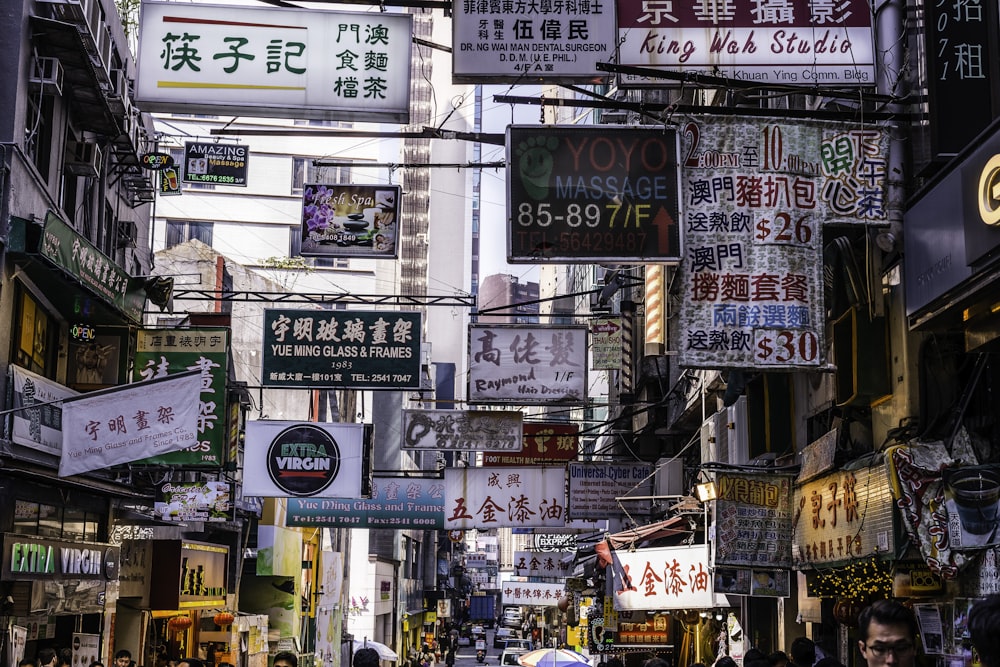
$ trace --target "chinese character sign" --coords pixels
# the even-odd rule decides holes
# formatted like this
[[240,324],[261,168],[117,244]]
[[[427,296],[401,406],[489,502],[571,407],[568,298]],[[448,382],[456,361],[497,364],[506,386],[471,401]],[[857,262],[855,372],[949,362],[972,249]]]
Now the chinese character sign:
[[781,369],[815,367],[823,363],[824,342],[822,256],[822,228],[825,223],[852,224],[885,223],[885,201],[887,134],[876,128],[824,122],[789,123],[770,119],[749,120],[703,116],[686,124],[683,134],[683,230],[685,250],[678,326],[680,365],[705,368],[731,367]]
[[519,582],[508,581],[503,584],[501,589],[502,605],[529,606],[556,606],[560,598],[566,594],[564,584]]
[[613,1],[597,0],[592,2],[568,3],[544,3],[533,10],[517,3],[479,3],[467,2],[454,4],[453,77],[454,82],[475,83],[488,81],[520,83],[544,81],[553,82],[576,79],[594,80],[604,75],[596,68],[596,62],[613,60],[617,37]]
[[203,380],[197,372],[183,374],[64,399],[62,414],[63,445],[58,474],[62,477],[138,460],[158,454],[190,447],[198,440],[199,395]]
[[199,409],[198,441],[185,449],[149,459],[144,463],[193,466],[220,466],[224,464],[227,441],[227,391],[226,387],[229,346],[229,330],[224,328],[184,328],[180,329],[145,329],[138,332],[133,375],[133,381],[155,379],[186,371],[198,371],[202,380]]
[[401,438],[401,448],[405,450],[470,451],[520,452],[522,440],[522,413],[518,411],[404,410]]
[[486,452],[483,457],[483,466],[511,466],[532,465],[546,463],[558,463],[574,460],[578,453],[579,428],[578,424],[562,423],[524,422],[523,427],[522,447],[520,452]]
[[717,477],[715,561],[716,565],[735,565],[749,567],[791,567],[792,513],[792,476],[774,474],[756,475],[720,472]]
[[10,440],[21,445],[57,456],[62,453],[62,430],[63,426],[61,400],[78,395],[75,391],[13,364],[10,366],[13,394]]
[[[871,85],[874,80],[874,56],[871,9],[863,0],[844,0],[837,2],[808,2],[801,0],[765,3],[718,0],[711,2],[685,2],[666,0],[618,1],[619,59],[620,64],[695,74],[723,76],[742,81],[811,85]],[[622,84],[663,84],[663,79],[623,74]]]
[[264,310],[264,320],[262,385],[270,387],[325,387],[371,389],[415,389],[420,387],[420,354],[421,326],[420,313],[376,311]]
[[706,544],[681,547],[668,547],[627,551],[616,550],[612,552],[613,561],[612,566],[613,576],[610,583],[612,601],[616,610],[646,610],[710,608],[714,606],[714,599],[710,566],[709,549]]
[[481,468],[445,468],[445,529],[459,529],[505,527],[564,527],[566,519],[565,467],[560,466],[543,468],[511,467]]
[[554,578],[559,577],[568,577],[572,575],[576,551],[515,551],[513,563],[514,574],[517,576],[546,577]]
[[587,379],[587,328],[579,326],[541,326],[523,327],[500,325],[473,325],[469,327],[470,349],[468,391],[469,401],[474,403],[513,402],[520,404],[580,404],[586,400]]
[[315,499],[289,498],[286,520],[286,526],[307,526],[408,529],[422,530],[443,528],[444,484],[438,479],[375,477],[371,498],[327,498]]
[[794,527],[792,555],[795,565],[821,565],[842,563],[877,554],[894,553],[895,547],[893,513],[893,501],[886,464],[882,464],[869,468],[840,471],[811,481],[796,488],[793,495]]
[[136,98],[144,110],[189,113],[225,113],[261,116],[408,122],[409,75],[412,20],[408,14],[383,12],[367,13],[143,2],[140,22]]

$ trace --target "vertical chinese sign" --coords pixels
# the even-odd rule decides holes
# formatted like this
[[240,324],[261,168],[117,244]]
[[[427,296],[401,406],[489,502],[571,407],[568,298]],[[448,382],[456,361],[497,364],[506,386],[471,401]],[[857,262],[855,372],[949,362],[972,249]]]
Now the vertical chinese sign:
[[771,474],[759,475],[720,472],[717,477],[715,564],[765,568],[791,568],[792,514],[792,476]]
[[683,228],[685,252],[678,340],[680,365],[704,368],[726,367],[784,369],[816,367],[823,363],[824,339],[822,257],[822,228],[824,224],[887,224],[885,205],[887,134],[877,128],[827,122],[787,122],[770,119],[749,120],[702,116],[683,127]]
[[181,329],[151,329],[138,331],[133,377],[136,381],[154,379],[185,371],[199,371],[202,379],[198,428],[198,442],[186,449],[145,459],[143,463],[188,466],[220,466],[224,464],[227,441],[227,398],[226,385],[229,349],[229,331],[223,328],[185,328]]
[[709,551],[708,545],[691,545],[693,546],[638,549],[634,551],[618,550],[612,552],[612,578],[608,580],[615,610],[649,610],[710,608],[714,606]]
[[240,114],[268,117],[408,122],[412,17],[401,13],[356,13],[276,8],[219,6],[143,1],[139,26],[138,71],[135,97],[144,110],[187,113]]
[[560,466],[544,468],[510,467],[480,468],[445,468],[445,529],[459,529],[505,527],[564,527],[566,518],[565,467]]

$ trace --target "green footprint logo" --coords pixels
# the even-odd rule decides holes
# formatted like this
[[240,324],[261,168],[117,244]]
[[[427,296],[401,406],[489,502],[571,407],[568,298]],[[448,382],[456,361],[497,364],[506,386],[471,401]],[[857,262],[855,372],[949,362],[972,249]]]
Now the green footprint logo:
[[552,153],[558,146],[559,139],[551,137],[532,137],[520,143],[516,151],[518,158],[518,167],[523,186],[528,195],[537,200],[546,198],[549,188],[549,183],[554,161]]

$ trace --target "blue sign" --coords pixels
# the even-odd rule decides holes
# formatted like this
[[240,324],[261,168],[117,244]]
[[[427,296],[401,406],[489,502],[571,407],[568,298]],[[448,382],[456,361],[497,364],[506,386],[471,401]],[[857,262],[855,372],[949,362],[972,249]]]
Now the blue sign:
[[439,479],[375,477],[371,498],[288,498],[286,525],[290,527],[318,526],[364,528],[416,529],[442,529],[444,525],[444,508],[445,498],[443,481]]

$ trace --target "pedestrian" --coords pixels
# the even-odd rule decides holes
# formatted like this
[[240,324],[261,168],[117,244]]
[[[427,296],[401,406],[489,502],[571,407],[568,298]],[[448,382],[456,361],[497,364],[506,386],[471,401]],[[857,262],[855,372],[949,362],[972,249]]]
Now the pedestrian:
[[36,658],[36,660],[38,667],[56,667],[58,660],[57,651],[52,648],[43,648],[38,651]]
[[1000,667],[1000,595],[991,595],[982,600],[975,603],[970,610],[967,625],[971,641],[977,652],[984,667]]
[[789,667],[812,667],[816,661],[816,654],[815,643],[810,639],[804,636],[794,639],[789,650],[791,661]]
[[713,667],[737,667],[737,664],[733,658],[727,655],[724,655],[716,660]]
[[375,649],[368,647],[364,647],[357,650],[354,654],[352,663],[352,667],[379,667],[379,654]]
[[103,662],[94,660],[90,663],[89,667],[105,667]]
[[73,661],[72,648],[66,647],[59,650],[59,660],[58,667],[71,667]]
[[297,655],[289,651],[281,651],[276,654],[273,663],[273,667],[298,667],[298,662]]
[[893,667],[914,667],[916,660],[916,647],[917,623],[913,612],[895,600],[879,600],[862,610],[858,618],[858,647],[869,667],[879,667],[886,665]]
[[129,667],[132,663],[132,657],[131,652],[127,649],[120,649],[115,653],[114,660],[114,667]]
[[191,657],[185,657],[178,662],[178,667],[206,667],[203,661],[197,658]]
[[454,648],[449,648],[446,654],[445,662],[448,667],[453,667],[455,663],[456,659],[456,654]]
[[431,667],[434,663],[434,658],[433,654],[429,645],[425,643],[422,650],[420,657],[420,667]]
[[789,660],[788,655],[783,651],[775,651],[768,656],[768,661],[771,667],[787,667]]
[[29,658],[24,658],[18,662],[18,667],[38,667],[35,661]]

